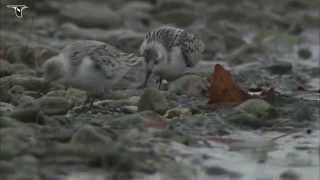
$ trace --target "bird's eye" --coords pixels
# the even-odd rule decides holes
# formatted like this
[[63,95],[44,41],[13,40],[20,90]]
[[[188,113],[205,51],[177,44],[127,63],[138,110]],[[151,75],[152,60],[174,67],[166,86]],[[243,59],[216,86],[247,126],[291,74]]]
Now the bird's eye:
[[155,66],[156,65],[159,64],[159,60],[158,59],[154,61]]

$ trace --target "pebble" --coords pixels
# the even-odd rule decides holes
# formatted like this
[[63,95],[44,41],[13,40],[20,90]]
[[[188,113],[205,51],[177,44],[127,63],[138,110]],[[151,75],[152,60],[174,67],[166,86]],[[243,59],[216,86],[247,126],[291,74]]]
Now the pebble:
[[289,170],[282,172],[280,175],[280,180],[300,180],[300,176],[294,171],[290,170]]
[[85,125],[79,129],[73,136],[70,143],[87,145],[89,146],[94,145],[106,145],[112,142],[112,140],[104,130],[98,127],[96,127],[89,125]]
[[166,98],[158,89],[152,88],[147,88],[149,89],[145,89],[144,93],[142,95],[138,104],[138,111],[144,111],[151,110],[157,112],[161,114],[165,113],[168,108],[169,105]]
[[62,20],[70,20],[75,23],[82,26],[87,27],[101,27],[108,28],[117,27],[121,25],[122,21],[121,17],[115,12],[105,4],[100,4],[89,2],[84,1],[80,1],[78,2],[70,2],[66,3],[61,7],[60,11],[60,15],[62,18]]
[[3,102],[0,102],[0,115],[9,113],[14,111],[15,106],[14,106],[11,104]]
[[190,96],[205,96],[208,88],[207,83],[203,78],[197,75],[186,75],[170,83],[169,88],[169,92],[174,93],[179,95],[184,94]]
[[46,97],[44,96],[36,101],[37,106],[39,106],[40,110],[46,114],[49,115],[55,115],[66,114],[71,108],[72,107],[70,103],[65,98],[59,97]]
[[241,111],[246,112],[255,116],[255,117],[262,118],[270,118],[275,116],[275,109],[269,103],[264,100],[260,99],[249,99],[236,107],[237,110]]

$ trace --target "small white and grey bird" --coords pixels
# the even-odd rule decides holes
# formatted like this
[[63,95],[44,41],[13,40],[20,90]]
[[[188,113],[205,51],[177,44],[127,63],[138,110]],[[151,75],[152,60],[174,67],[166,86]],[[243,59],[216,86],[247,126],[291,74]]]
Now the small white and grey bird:
[[188,69],[193,67],[201,60],[204,49],[204,43],[198,38],[193,34],[186,31],[182,29],[177,28],[168,26],[164,26],[152,31],[147,33],[143,42],[140,48],[140,52],[144,57],[146,65],[146,73],[145,80],[141,87],[146,87],[151,74],[159,76],[159,88],[163,79],[170,81],[174,80],[178,78],[184,74]]
[[50,82],[53,81],[57,81],[67,86],[85,90],[88,94],[89,99],[93,101],[92,97],[99,97],[104,96],[111,90],[112,86],[120,80],[129,70],[133,66],[134,66],[143,60],[138,58],[132,54],[125,53],[108,44],[102,42],[89,40],[84,40],[82,41],[77,41],[65,47],[60,54],[49,59],[43,64],[44,79]]

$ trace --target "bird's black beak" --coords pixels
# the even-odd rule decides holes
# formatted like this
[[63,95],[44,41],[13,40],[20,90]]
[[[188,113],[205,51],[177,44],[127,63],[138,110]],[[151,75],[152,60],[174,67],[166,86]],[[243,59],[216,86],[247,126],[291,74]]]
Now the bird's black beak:
[[36,76],[39,77],[43,77],[44,75],[44,71],[42,69],[38,69],[37,71],[36,69]]

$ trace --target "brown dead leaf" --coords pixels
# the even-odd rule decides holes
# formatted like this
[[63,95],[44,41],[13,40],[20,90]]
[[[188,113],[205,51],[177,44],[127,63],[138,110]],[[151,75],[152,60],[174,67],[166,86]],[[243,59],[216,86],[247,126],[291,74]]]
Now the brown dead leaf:
[[250,97],[248,93],[242,90],[234,81],[230,72],[224,69],[222,65],[218,64],[216,64],[214,70],[213,76],[212,76],[208,93],[209,93],[209,104],[238,104],[244,101]]

